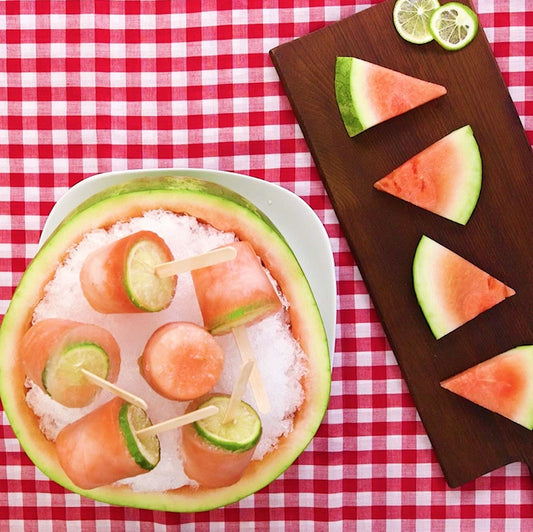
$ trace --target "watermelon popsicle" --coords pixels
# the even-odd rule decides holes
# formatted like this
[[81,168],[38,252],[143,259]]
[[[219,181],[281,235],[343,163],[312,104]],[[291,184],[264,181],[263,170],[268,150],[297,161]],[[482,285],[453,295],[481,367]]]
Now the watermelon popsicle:
[[140,373],[146,381],[156,392],[170,400],[187,401],[200,397],[210,391],[219,379],[223,369],[225,357],[223,350],[209,332],[199,325],[189,322],[170,322],[158,328],[149,339],[138,362]]
[[[251,244],[245,241],[239,241],[228,245],[236,250],[236,256],[234,260],[194,270],[191,273],[204,325],[214,335],[222,335],[232,331],[244,361],[254,359],[253,352],[246,330],[246,326],[255,323],[280,310],[282,305],[274,287],[267,275]],[[271,408],[259,372],[255,366],[251,375],[250,384],[260,411],[266,412]]]
[[58,402],[68,407],[82,407],[91,403],[100,389],[100,385],[96,385],[88,375],[113,383],[117,378],[120,368],[120,348],[110,332],[99,326],[70,320],[55,318],[49,318],[37,322],[28,329],[22,340],[19,353],[26,376]]
[[56,438],[56,449],[59,463],[72,482],[82,489],[91,489],[109,484],[118,480],[135,476],[148,472],[156,466],[160,459],[160,440],[154,435],[137,436],[137,432],[151,423],[144,410],[128,403],[117,397],[63,428]]
[[175,293],[178,274],[200,267],[234,258],[234,250],[216,251],[175,261],[171,251],[163,239],[152,231],[142,230],[117,240],[92,252],[85,260],[80,273],[80,282],[83,293],[93,309],[103,314],[124,313],[157,312],[163,310],[169,306]]
[[209,488],[218,488],[228,486],[238,481],[242,476],[251,460],[262,433],[261,421],[258,415],[250,405],[241,400],[236,401],[232,421],[224,423],[225,412],[229,409],[230,397],[222,394],[211,394],[203,398],[193,401],[189,406],[186,412],[193,412],[213,406],[218,407],[218,413],[182,427],[182,444],[181,448],[184,470],[188,477],[198,482],[201,486]]
[[136,432],[137,437],[151,436],[182,427],[181,454],[186,475],[205,487],[215,488],[231,485],[239,480],[251,459],[262,433],[260,418],[250,405],[243,402],[242,398],[255,362],[249,360],[242,364],[231,396],[210,393],[190,403],[185,414],[142,429]]

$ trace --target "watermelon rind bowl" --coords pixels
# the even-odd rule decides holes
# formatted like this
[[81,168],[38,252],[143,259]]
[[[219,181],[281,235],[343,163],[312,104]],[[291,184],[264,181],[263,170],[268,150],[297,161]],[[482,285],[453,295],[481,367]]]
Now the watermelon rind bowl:
[[[105,503],[163,511],[184,512],[205,511],[235,502],[256,492],[273,481],[287,469],[305,449],[316,433],[326,412],[331,384],[331,359],[335,325],[335,279],[331,250],[325,230],[312,210],[299,198],[279,187],[268,184],[260,192],[252,191],[262,181],[224,172],[184,169],[165,169],[108,173],[85,181],[54,208],[45,227],[41,248],[21,279],[0,327],[0,391],[5,413],[23,449],[36,466],[48,477],[71,491]],[[293,431],[279,439],[277,448],[259,461],[252,462],[242,479],[232,486],[216,489],[187,487],[161,492],[137,492],[124,485],[111,485],[89,490],[80,489],[70,481],[59,465],[54,444],[41,433],[38,419],[25,402],[24,374],[18,354],[18,346],[24,333],[30,326],[33,310],[42,297],[44,287],[69,248],[81,239],[86,232],[155,208],[188,214],[228,231],[228,221],[236,220],[238,238],[253,239],[258,253],[280,284],[290,303],[289,310],[293,332],[308,355],[308,371],[303,378],[304,401],[295,415]],[[321,282],[330,288],[319,303],[306,274],[317,284],[319,273]],[[230,188],[233,181],[247,184],[237,191]],[[260,195],[255,203],[244,197],[247,193]],[[308,258],[310,250],[316,251],[318,245],[320,257]],[[288,223],[271,220],[279,216],[291,219]],[[305,269],[299,263],[302,257]],[[315,269],[308,266],[315,262]]]

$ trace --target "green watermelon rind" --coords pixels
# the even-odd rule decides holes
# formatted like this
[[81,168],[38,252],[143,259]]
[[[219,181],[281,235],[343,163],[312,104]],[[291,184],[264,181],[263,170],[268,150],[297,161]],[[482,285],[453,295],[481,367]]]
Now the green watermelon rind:
[[482,161],[479,146],[474,135],[473,129],[469,124],[454,131],[447,136],[455,143],[456,149],[461,151],[463,160],[465,165],[462,176],[456,179],[456,200],[449,208],[447,218],[464,226],[470,219],[479,200],[482,184]]
[[511,354],[519,359],[517,363],[520,367],[520,371],[527,372],[530,376],[529,382],[530,384],[526,399],[513,417],[513,421],[522,425],[530,430],[533,430],[533,345],[522,345],[514,348],[503,354]]
[[350,137],[352,137],[364,131],[368,126],[363,117],[365,106],[363,99],[357,90],[358,85],[355,81],[358,75],[357,70],[360,64],[359,68],[364,68],[362,62],[357,62],[351,57],[337,57],[335,69],[335,87],[336,99],[343,122]]
[[[0,392],[5,412],[21,445],[34,464],[48,477],[72,491],[106,503],[161,511],[190,512],[205,511],[232,503],[257,491],[276,479],[304,450],[315,434],[325,414],[329,400],[331,381],[329,347],[325,330],[316,301],[305,276],[294,254],[279,231],[268,217],[242,196],[218,184],[191,177],[164,177],[133,180],[107,189],[84,202],[65,218],[44,244],[28,267],[13,296],[0,328]],[[37,419],[25,403],[24,374],[17,356],[19,341],[30,326],[34,308],[43,296],[44,287],[72,246],[76,245],[89,230],[109,227],[120,220],[126,220],[156,208],[193,216],[223,231],[233,231],[241,239],[251,241],[265,264],[271,271],[289,301],[293,333],[308,355],[309,370],[304,379],[305,399],[301,409],[296,413],[293,431],[278,442],[278,448],[260,461],[251,463],[245,475],[239,482],[226,488],[212,489],[183,488],[161,493],[134,492],[125,486],[112,485],[90,490],[80,489],[70,481],[57,462],[53,443],[47,440],[40,431]]]
[[438,286],[432,275],[438,272],[438,261],[443,249],[442,246],[427,236],[423,235],[418,244],[415,253],[412,266],[414,288],[417,300],[427,322],[435,338],[439,339],[446,334],[455,328],[453,321],[443,314],[443,310],[440,304],[441,298],[437,292]]
[[521,413],[517,413],[514,420],[530,430],[533,430],[533,345],[525,345],[514,348],[514,349],[527,359],[527,365],[523,363],[523,368],[527,370],[531,377],[529,381],[531,384],[530,392],[528,395],[528,400],[523,403]]

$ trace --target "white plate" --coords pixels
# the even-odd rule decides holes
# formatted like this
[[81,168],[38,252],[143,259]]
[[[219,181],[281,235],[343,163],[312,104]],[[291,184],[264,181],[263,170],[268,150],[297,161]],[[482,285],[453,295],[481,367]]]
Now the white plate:
[[194,169],[156,169],[152,170],[135,170],[103,173],[85,179],[74,186],[56,203],[46,221],[40,239],[40,246],[45,241],[66,216],[83,201],[98,192],[110,186],[137,178],[152,176],[189,176],[224,185],[245,197],[265,213],[277,227],[283,235],[296,256],[309,282],[320,310],[326,331],[331,359],[333,359],[336,322],[336,285],[334,261],[328,235],[316,214],[303,200],[291,192],[281,187],[259,179],[239,174],[214,170]]

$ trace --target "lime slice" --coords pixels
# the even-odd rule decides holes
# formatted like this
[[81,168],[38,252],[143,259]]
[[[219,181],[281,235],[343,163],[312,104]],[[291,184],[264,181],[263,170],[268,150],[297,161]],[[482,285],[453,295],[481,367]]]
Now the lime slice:
[[136,432],[152,424],[145,411],[138,407],[129,403],[124,403],[119,413],[119,424],[129,452],[136,463],[145,470],[151,470],[160,462],[160,443],[157,435],[149,435],[137,436]]
[[134,305],[143,310],[151,312],[156,312],[167,307],[173,297],[175,286],[175,277],[159,278],[154,271],[155,266],[167,261],[168,257],[164,249],[155,242],[148,240],[141,240],[133,245],[129,252],[126,263],[125,282],[126,291]]
[[102,378],[107,378],[109,367],[108,355],[99,345],[92,343],[79,343],[70,346],[66,349],[50,357],[45,366],[42,376],[43,385],[46,392],[55,400],[67,406],[78,407],[90,403],[100,388],[89,382],[81,371],[82,368]]
[[440,5],[438,0],[397,0],[393,9],[393,22],[397,31],[402,38],[407,41],[416,44],[422,44],[432,41],[433,37],[429,30],[429,21],[432,14]]
[[201,404],[198,408],[202,408],[211,405],[215,405],[218,409],[218,413],[193,423],[199,435],[212,444],[229,451],[238,452],[243,452],[255,446],[260,438],[262,430],[261,421],[255,410],[248,404],[241,400],[233,421],[223,424],[222,421],[229,403],[229,397],[222,395],[216,395]]
[[473,40],[477,33],[478,29],[478,20],[477,16],[468,6],[455,2],[450,2],[443,5],[434,11],[430,19],[429,29],[435,41],[447,50],[458,50],[463,48]]

